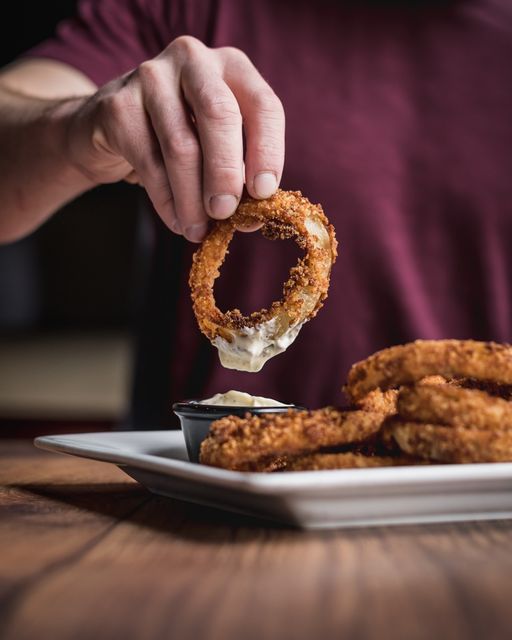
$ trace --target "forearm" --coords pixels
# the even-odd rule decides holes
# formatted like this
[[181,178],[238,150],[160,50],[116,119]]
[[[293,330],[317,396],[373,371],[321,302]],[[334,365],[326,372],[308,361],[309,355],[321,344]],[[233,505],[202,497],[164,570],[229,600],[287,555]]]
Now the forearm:
[[[139,183],[144,187],[156,211],[171,230],[197,243],[205,237],[210,219],[226,219],[235,212],[245,185],[251,197],[269,198],[278,188],[283,168],[285,119],[283,105],[244,53],[231,47],[211,49],[191,36],[182,36],[171,42],[159,55],[98,89],[72,69],[47,62],[24,62],[0,76],[0,243],[18,238],[34,229],[63,203],[95,185],[126,180]],[[86,95],[77,99],[60,100],[69,91]],[[34,95],[55,97],[56,101],[27,97],[26,92]]]
[[0,242],[14,241],[35,229],[63,204],[96,185],[70,162],[66,148],[66,130],[69,116],[85,98],[62,100],[45,100],[23,96],[0,86],[0,192],[1,196],[0,219]]

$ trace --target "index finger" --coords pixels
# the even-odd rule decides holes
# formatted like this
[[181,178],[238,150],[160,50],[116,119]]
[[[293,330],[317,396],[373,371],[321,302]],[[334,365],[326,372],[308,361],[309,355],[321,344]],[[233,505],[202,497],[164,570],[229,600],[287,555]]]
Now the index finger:
[[203,170],[203,196],[205,209],[213,218],[222,219],[233,214],[239,202],[243,187],[243,151],[242,118],[237,101],[230,88],[212,66],[198,59],[185,66],[182,73],[182,84],[185,97],[193,111],[201,145]]
[[225,71],[226,82],[233,92],[238,102],[242,114],[246,141],[245,169],[247,190],[252,197],[260,199],[270,197],[278,188],[282,175],[285,153],[285,117],[283,105],[275,93],[243,52],[231,48],[226,56]]

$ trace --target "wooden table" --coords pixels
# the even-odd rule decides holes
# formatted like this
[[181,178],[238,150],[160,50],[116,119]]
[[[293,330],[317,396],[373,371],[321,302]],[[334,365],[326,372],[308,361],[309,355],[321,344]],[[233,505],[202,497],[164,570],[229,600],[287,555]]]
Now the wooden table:
[[429,526],[387,527],[321,532],[301,532],[154,496],[111,465],[38,451],[25,441],[0,441],[0,639],[171,639],[265,640],[402,638],[407,640],[512,638],[512,522],[503,521]]

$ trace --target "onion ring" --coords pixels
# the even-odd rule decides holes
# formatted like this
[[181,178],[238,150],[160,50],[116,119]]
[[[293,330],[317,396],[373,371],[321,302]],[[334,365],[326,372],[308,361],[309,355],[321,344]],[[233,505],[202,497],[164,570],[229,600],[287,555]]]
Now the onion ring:
[[497,397],[493,397],[483,391],[462,388],[448,385],[442,386],[427,386],[403,387],[399,394],[397,405],[397,411],[401,418],[412,421],[479,429],[488,429],[501,431],[512,430],[512,403]]
[[396,422],[393,426],[393,436],[404,453],[422,458],[449,463],[475,463],[512,461],[512,432],[498,432],[490,430],[471,429],[433,424],[424,424],[409,422]]
[[212,423],[208,437],[202,442],[200,452],[200,462],[207,465],[236,470],[254,470],[255,465],[272,457],[299,455],[312,452],[324,447],[331,447],[363,442],[379,430],[385,418],[382,414],[360,411],[341,411],[331,407],[313,411],[298,411],[290,410],[285,413],[254,415],[248,414],[243,418],[232,416],[227,416]]
[[[201,331],[218,349],[221,362],[224,367],[248,371],[259,371],[268,359],[284,351],[295,339],[304,323],[315,316],[327,296],[331,269],[337,254],[337,245],[333,227],[329,223],[320,205],[313,205],[299,192],[278,191],[274,196],[265,200],[243,199],[233,217],[217,222],[194,256],[189,281],[194,311]],[[262,234],[271,239],[282,239],[293,238],[306,254],[291,271],[283,290],[283,298],[266,309],[260,310],[245,316],[237,309],[223,313],[217,308],[213,292],[214,283],[218,276],[235,230],[250,227],[256,223],[262,224]]]
[[354,404],[375,388],[387,389],[413,383],[429,375],[440,375],[447,378],[460,377],[486,381],[491,380],[499,384],[508,385],[512,384],[512,346],[489,342],[481,342],[469,340],[420,340],[408,344],[392,347],[375,353],[367,359],[353,365],[349,372],[347,385],[345,391]]

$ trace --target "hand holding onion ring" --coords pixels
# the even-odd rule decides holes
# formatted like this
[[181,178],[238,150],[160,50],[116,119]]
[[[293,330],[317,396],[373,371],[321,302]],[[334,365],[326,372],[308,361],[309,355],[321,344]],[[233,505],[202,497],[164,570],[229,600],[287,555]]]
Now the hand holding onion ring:
[[[248,371],[259,371],[268,359],[284,351],[295,339],[304,323],[315,316],[327,296],[331,268],[337,254],[337,245],[333,227],[329,223],[320,205],[314,205],[299,192],[288,192],[280,190],[273,196],[265,200],[244,199],[233,216],[229,219],[217,222],[194,256],[189,280],[194,311],[201,331],[218,349],[221,362],[224,367]],[[225,259],[229,244],[236,229],[250,228],[260,223],[262,234],[271,239],[284,239],[293,238],[306,253],[291,270],[289,278],[284,287],[282,300],[272,303],[269,309],[263,309],[245,316],[237,309],[223,313],[217,307],[213,293],[214,282],[220,275],[220,268]]]

